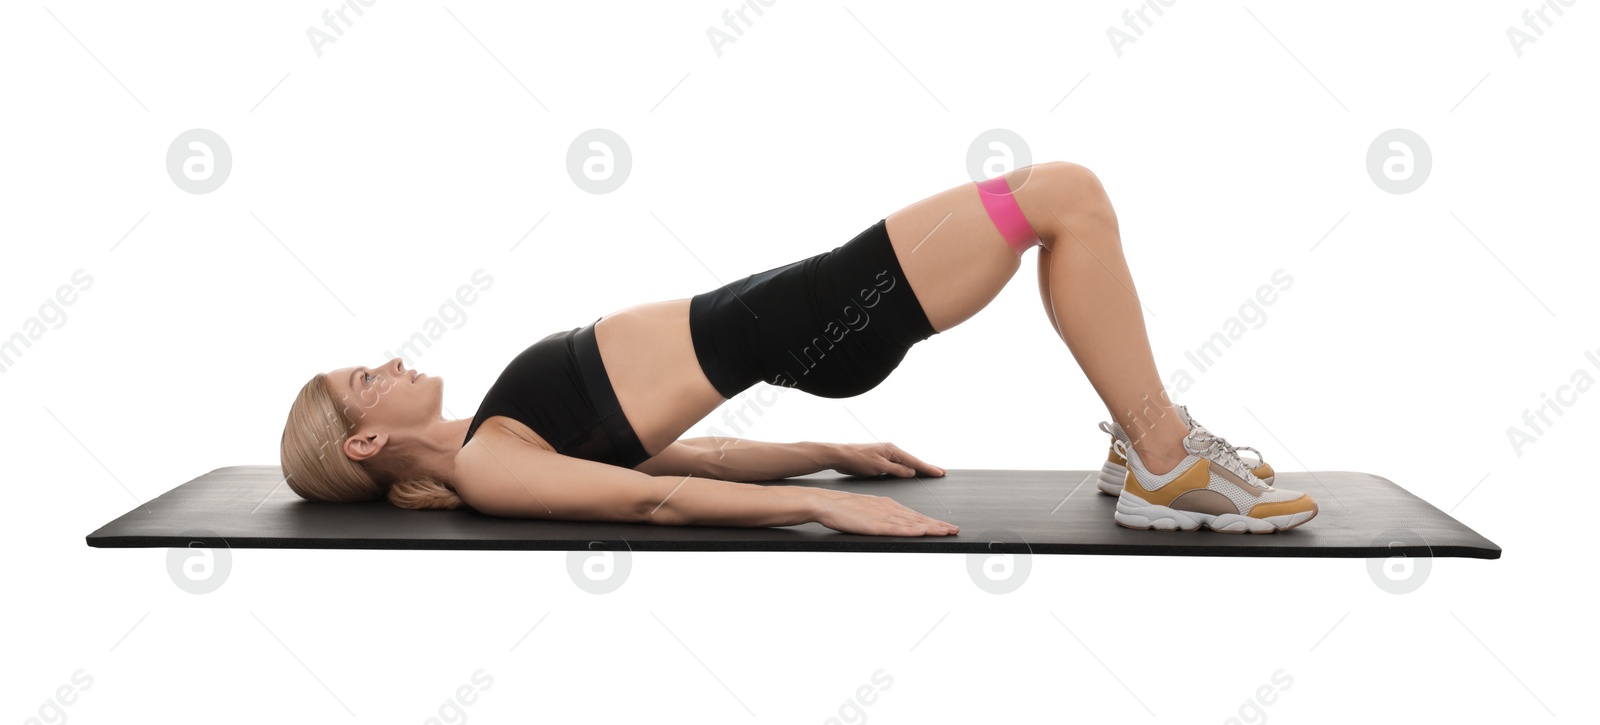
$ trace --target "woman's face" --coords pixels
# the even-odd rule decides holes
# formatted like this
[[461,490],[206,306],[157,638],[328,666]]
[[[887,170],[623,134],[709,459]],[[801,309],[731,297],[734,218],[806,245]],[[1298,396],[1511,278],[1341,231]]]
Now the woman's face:
[[442,379],[405,369],[401,358],[397,357],[377,367],[358,366],[341,368],[327,373],[331,392],[358,430],[393,430],[427,423],[440,417],[442,409]]

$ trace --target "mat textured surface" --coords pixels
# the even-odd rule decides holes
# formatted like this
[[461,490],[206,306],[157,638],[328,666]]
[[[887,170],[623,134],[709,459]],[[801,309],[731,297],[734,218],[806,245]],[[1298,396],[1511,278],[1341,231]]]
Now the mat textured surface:
[[1306,491],[1317,499],[1320,512],[1311,522],[1290,531],[1263,535],[1129,530],[1113,523],[1114,498],[1095,491],[1095,471],[1025,470],[947,470],[946,477],[914,479],[843,477],[833,473],[790,478],[769,485],[802,485],[888,496],[915,510],[962,527],[956,536],[888,537],[843,534],[814,523],[782,528],[693,527],[505,519],[469,511],[407,511],[382,502],[363,504],[316,504],[299,499],[284,483],[279,466],[226,466],[194,479],[138,507],[86,536],[94,547],[165,547],[193,545],[238,548],[576,550],[625,548],[638,551],[871,551],[875,552],[1093,554],[1203,556],[1386,557],[1397,555],[1499,559],[1499,546],[1386,478],[1358,472],[1281,472],[1277,477],[1282,488]]

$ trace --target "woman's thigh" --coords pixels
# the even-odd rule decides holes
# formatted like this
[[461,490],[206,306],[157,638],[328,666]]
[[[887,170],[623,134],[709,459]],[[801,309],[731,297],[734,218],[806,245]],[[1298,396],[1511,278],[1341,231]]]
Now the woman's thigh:
[[[1021,267],[1020,257],[1013,251],[986,212],[975,183],[970,181],[937,193],[887,215],[888,232],[904,272],[922,305],[926,316],[936,331],[943,332],[972,317],[992,301]],[[1040,234],[1053,227],[1045,222],[1052,202],[1051,165],[1037,164],[1004,174],[1014,196],[1025,216]]]

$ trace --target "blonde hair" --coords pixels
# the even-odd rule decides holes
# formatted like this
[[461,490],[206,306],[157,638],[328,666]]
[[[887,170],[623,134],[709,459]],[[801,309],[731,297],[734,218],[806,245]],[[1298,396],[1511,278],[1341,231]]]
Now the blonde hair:
[[344,453],[342,443],[357,429],[344,408],[333,396],[326,373],[317,373],[298,392],[289,412],[280,445],[281,466],[290,488],[298,495],[312,501],[342,503],[372,501],[385,498],[395,506],[408,509],[457,509],[465,504],[448,485],[416,472],[416,459],[401,455],[398,460],[380,461],[375,457],[365,464],[353,461]]

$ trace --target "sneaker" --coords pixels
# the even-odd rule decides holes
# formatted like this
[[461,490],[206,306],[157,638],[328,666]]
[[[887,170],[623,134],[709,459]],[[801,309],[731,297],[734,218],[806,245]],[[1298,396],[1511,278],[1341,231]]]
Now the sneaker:
[[1312,519],[1319,510],[1309,494],[1276,488],[1259,480],[1224,440],[1198,424],[1182,442],[1188,455],[1168,473],[1158,475],[1148,472],[1131,446],[1119,439],[1113,446],[1128,463],[1128,472],[1113,515],[1116,523],[1127,528],[1192,531],[1204,527],[1224,533],[1270,533],[1294,528]]
[[[1119,439],[1126,446],[1131,446],[1131,440],[1117,423],[1101,421],[1099,428],[1113,438],[1096,487],[1103,493],[1114,496],[1120,495],[1127,472],[1125,457],[1118,453],[1115,444]],[[1239,456],[1252,471],[1254,475],[1268,485],[1272,485],[1275,480],[1275,471],[1265,460],[1258,450],[1247,446],[1234,447],[1223,439],[1219,438],[1223,445],[1228,446],[1237,456],[1239,451],[1251,451],[1251,457]],[[1175,408],[1180,418],[1191,431],[1199,425],[1188,413],[1186,406],[1178,404]]]
[[[1249,451],[1253,454],[1250,458],[1240,457],[1258,478],[1270,486],[1275,482],[1275,471],[1265,460],[1258,450],[1247,446],[1233,446],[1224,439],[1219,437],[1216,439],[1236,454],[1240,451]],[[1191,417],[1185,405],[1175,405],[1175,409],[1179,417],[1191,431],[1201,425]]]

